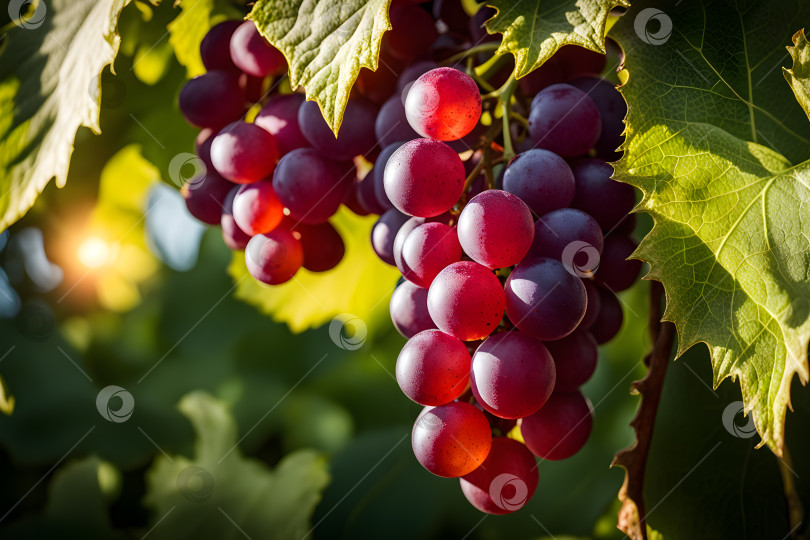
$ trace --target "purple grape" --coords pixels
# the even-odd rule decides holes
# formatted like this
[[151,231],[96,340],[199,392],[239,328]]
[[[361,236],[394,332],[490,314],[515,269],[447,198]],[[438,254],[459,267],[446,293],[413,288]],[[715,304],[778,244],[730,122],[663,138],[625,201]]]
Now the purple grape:
[[384,147],[377,158],[372,170],[374,186],[374,193],[379,206],[387,210],[394,207],[385,192],[384,179],[384,175],[385,167],[391,155],[400,147],[405,143],[403,142],[396,142]]
[[343,175],[339,164],[323,157],[316,150],[309,148],[299,148],[283,156],[276,167],[272,183],[277,195],[294,219],[310,224],[321,223],[328,220],[338,209],[345,196],[345,191],[350,184],[351,175]]
[[404,144],[393,153],[387,163],[384,173],[384,181],[385,191],[394,206],[404,213],[415,216],[430,217],[439,215],[451,209],[462,194],[465,180],[463,163],[457,154],[448,146],[442,142],[429,139],[415,139]]
[[555,392],[563,392],[574,391],[590,379],[596,368],[598,357],[598,345],[593,336],[586,331],[578,329],[561,340],[543,342],[554,360],[556,371],[556,379]]
[[567,270],[561,262],[547,258],[526,259],[518,264],[508,277],[504,287],[506,298],[506,312],[509,319],[517,328],[536,338],[544,341],[560,339],[572,332],[583,319],[586,309],[587,295],[581,280]]
[[582,281],[584,286],[585,286],[587,298],[587,306],[585,315],[577,328],[580,330],[588,330],[595,322],[599,314],[601,307],[601,303],[599,291],[599,287],[590,279],[583,279]]
[[244,250],[252,237],[245,232],[237,225],[233,215],[233,201],[240,187],[235,185],[229,192],[223,204],[220,222],[224,241],[228,248],[234,251]]
[[635,193],[633,187],[611,179],[614,168],[602,160],[591,158],[576,160],[571,165],[576,183],[576,190],[571,206],[585,212],[593,217],[600,225],[605,233],[610,231],[625,218],[635,204]]
[[282,54],[269,43],[259,32],[254,22],[249,20],[242,23],[234,32],[230,41],[230,55],[234,64],[247,74],[261,78],[273,75],[278,75],[285,72],[287,68],[286,62]]
[[555,366],[550,353],[540,341],[519,331],[511,331],[492,335],[481,344],[473,356],[471,372],[471,388],[477,402],[486,410],[497,417],[511,419],[523,418],[532,414],[541,408],[551,394],[555,386]]
[[[424,60],[415,62],[403,70],[400,75],[397,84],[397,90],[401,95],[408,85],[416,80],[423,74],[439,67],[438,63],[431,61]],[[404,101],[404,97],[401,97],[401,102]]]
[[211,161],[210,149],[214,138],[218,132],[210,128],[203,128],[198,134],[195,140],[195,152],[199,158],[203,161],[209,171],[213,171],[214,167]]
[[309,143],[303,135],[298,124],[298,109],[305,100],[303,94],[287,94],[285,95],[275,95],[271,96],[256,117],[254,123],[269,132],[275,137],[279,152],[282,156],[297,148],[308,147]]
[[555,210],[568,207],[573,199],[576,186],[573,173],[567,162],[559,156],[550,151],[542,149],[531,149],[518,155],[510,161],[504,171],[503,180],[503,189],[521,198],[535,214],[540,216]]
[[600,137],[595,146],[598,155],[607,160],[617,160],[622,154],[616,151],[623,141],[624,119],[627,113],[627,106],[622,96],[612,83],[600,77],[586,76],[572,80],[568,83],[585,92],[595,103],[599,111],[602,124],[602,131]]
[[337,266],[343,258],[345,251],[345,245],[339,232],[328,222],[311,225],[303,223],[293,224],[291,231],[300,241],[303,251],[303,267],[313,272],[325,272]]
[[390,15],[392,30],[384,34],[385,47],[391,55],[398,59],[408,61],[419,57],[429,52],[432,45],[438,35],[433,19],[429,13],[415,5],[399,5],[391,8]]
[[561,460],[570,457],[579,451],[586,443],[592,429],[593,419],[592,405],[579,391],[565,393],[561,392],[555,392],[541,409],[531,416],[524,418],[521,422],[521,433],[526,445],[532,453],[543,459],[552,460]]
[[492,269],[508,267],[518,263],[525,257],[531,245],[534,232],[534,223],[530,210],[520,198],[508,192],[499,190],[486,190],[471,199],[460,214],[458,224],[458,235],[462,248],[473,260]]
[[223,205],[234,185],[216,173],[213,169],[209,169],[204,176],[194,178],[183,186],[181,191],[190,214],[204,223],[211,225],[220,225]]
[[236,30],[242,24],[241,21],[229,20],[213,26],[205,35],[200,44],[200,53],[203,64],[207,71],[211,71],[221,69],[234,71],[238,69],[232,61],[230,54],[230,41],[233,34]]
[[371,241],[372,247],[379,258],[390,265],[396,265],[394,257],[394,243],[398,233],[403,225],[411,218],[393,208],[386,211],[382,215],[377,221],[372,229],[371,236]]
[[186,120],[191,124],[200,127],[207,127],[218,130],[242,116],[244,112],[245,95],[239,85],[238,77],[234,73],[221,70],[215,70],[187,81],[181,90],[179,97],[179,107]]
[[598,287],[600,302],[600,309],[595,321],[590,327],[589,331],[600,345],[606,343],[615,337],[621,328],[623,321],[623,312],[621,304],[617,296],[612,292],[602,287]]
[[225,178],[239,184],[246,184],[256,182],[271,175],[278,159],[278,151],[274,136],[255,124],[238,121],[230,124],[221,130],[214,139],[211,145],[211,160],[216,170]]
[[630,238],[616,234],[612,234],[605,238],[604,250],[596,276],[596,279],[615,292],[619,292],[625,290],[634,284],[638,278],[642,267],[642,261],[635,259],[627,260],[637,248],[637,244]]
[[598,140],[601,132],[601,121],[598,109],[593,101],[583,92],[577,88],[566,84],[554,84],[540,91],[534,98],[531,105],[529,117],[529,133],[537,146],[551,151],[565,158],[576,157],[587,153]]
[[436,328],[428,312],[427,301],[428,290],[420,287],[408,281],[404,281],[395,289],[390,302],[390,312],[392,321],[397,331],[405,337],[410,338],[422,331]]
[[596,270],[599,264],[603,248],[603,239],[602,232],[597,222],[590,216],[582,211],[570,208],[563,208],[544,215],[535,224],[534,240],[529,251],[529,257],[546,257],[560,260],[571,271],[581,277],[590,277]]
[[378,109],[374,104],[366,100],[354,98],[348,101],[341,126],[337,138],[324,119],[318,106],[314,101],[307,101],[301,104],[298,111],[298,123],[303,134],[310,144],[328,158],[340,161],[346,161],[370,151],[376,146],[376,139],[374,127]]
[[375,121],[375,134],[379,143],[380,147],[386,148],[395,143],[407,141],[418,138],[419,136],[408,123],[405,112],[405,107],[399,96],[392,96],[381,107]]

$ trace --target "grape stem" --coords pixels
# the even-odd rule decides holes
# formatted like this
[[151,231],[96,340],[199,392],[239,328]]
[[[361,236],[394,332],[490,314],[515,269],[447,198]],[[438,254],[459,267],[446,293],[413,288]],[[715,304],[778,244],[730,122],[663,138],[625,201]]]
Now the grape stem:
[[448,58],[441,63],[442,65],[447,66],[454,64],[467,57],[482,52],[488,52],[496,49],[500,46],[500,42],[489,42],[481,44],[461,52]]
[[647,540],[646,523],[646,513],[643,492],[646,465],[653,434],[653,430],[667,368],[669,363],[676,332],[673,323],[661,321],[661,310],[664,291],[661,283],[651,280],[648,327],[654,346],[644,359],[644,363],[649,366],[649,371],[643,379],[632,384],[632,389],[641,396],[641,402],[636,415],[631,423],[636,435],[636,441],[629,447],[617,453],[611,465],[623,467],[626,472],[624,482],[619,493],[619,498],[622,503],[618,516],[618,527],[632,540]]
[[518,83],[513,72],[507,81],[498,91],[502,115],[504,148],[503,159],[507,161],[511,160],[515,154],[512,143],[511,136],[511,131],[509,125],[509,121],[512,116],[511,111],[511,100]]

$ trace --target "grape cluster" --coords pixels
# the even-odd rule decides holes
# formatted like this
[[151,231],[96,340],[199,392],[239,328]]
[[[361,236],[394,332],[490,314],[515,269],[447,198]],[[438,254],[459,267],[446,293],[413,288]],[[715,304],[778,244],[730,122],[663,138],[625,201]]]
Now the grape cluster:
[[[614,85],[598,76],[606,64],[600,55],[563,48],[542,68],[522,80],[512,108],[527,113],[523,121],[510,124],[509,136],[519,153],[504,163],[504,135],[488,136],[477,129],[483,123],[482,112],[492,113],[474,79],[458,69],[434,66],[413,80],[412,76],[429,65],[423,61],[403,70],[400,87],[411,84],[403,103],[398,95],[384,104],[377,119],[377,137],[383,149],[374,168],[378,201],[386,209],[372,231],[372,246],[383,261],[397,266],[404,279],[391,297],[390,310],[395,328],[408,339],[396,362],[396,378],[404,395],[424,407],[413,426],[412,445],[417,460],[434,475],[460,478],[462,492],[473,505],[486,513],[505,514],[521,508],[534,492],[539,481],[535,456],[545,460],[562,460],[576,454],[589,438],[593,420],[592,405],[579,389],[595,372],[599,345],[613,339],[622,325],[622,310],[616,293],[631,286],[639,277],[641,262],[625,260],[637,247],[631,236],[636,222],[629,213],[636,201],[632,187],[613,181],[610,161],[619,157],[626,105]],[[518,429],[524,443],[506,435]]]
[[[396,379],[407,397],[425,407],[415,422],[411,439],[415,456],[428,471],[443,477],[459,477],[463,494],[483,512],[502,514],[518,510],[534,493],[538,480],[536,457],[557,461],[574,455],[587,441],[592,427],[592,406],[579,389],[595,372],[599,345],[610,341],[622,326],[622,309],[616,294],[638,280],[641,263],[626,260],[636,247],[633,239],[635,194],[632,187],[613,181],[610,162],[619,157],[626,106],[613,84],[601,78],[605,57],[570,45],[562,48],[538,70],[515,82],[507,57],[497,63],[466,49],[493,39],[481,27],[494,12],[485,6],[469,18],[457,1],[434,0],[431,4],[394,0],[390,13],[393,29],[384,35],[379,70],[360,70],[337,137],[331,132],[315,103],[273,84],[286,68],[283,57],[260,37],[252,22],[215,25],[200,49],[209,72],[187,83],[180,96],[180,108],[191,123],[202,128],[196,150],[207,171],[183,188],[190,212],[206,223],[221,224],[226,243],[233,249],[245,249],[248,272],[266,284],[287,282],[298,270],[325,271],[337,265],[345,252],[341,237],[328,221],[342,204],[359,215],[380,215],[370,234],[372,247],[381,260],[398,268],[404,278],[391,296],[390,311],[395,328],[408,339],[397,360]],[[469,75],[475,63],[492,65],[475,79]],[[468,69],[452,62],[459,57]]]

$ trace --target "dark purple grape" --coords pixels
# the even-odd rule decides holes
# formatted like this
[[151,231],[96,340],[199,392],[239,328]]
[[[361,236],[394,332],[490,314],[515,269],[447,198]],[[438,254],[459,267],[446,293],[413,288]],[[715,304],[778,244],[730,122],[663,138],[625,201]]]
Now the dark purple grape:
[[345,196],[345,191],[350,185],[351,175],[344,175],[339,164],[321,156],[318,151],[310,148],[298,148],[282,157],[277,166],[272,180],[274,191],[294,219],[310,224],[321,223],[328,220],[338,209]]
[[561,392],[555,392],[541,409],[531,416],[524,418],[521,422],[521,433],[526,445],[532,453],[543,459],[552,460],[561,460],[570,457],[579,451],[587,441],[591,431],[593,422],[593,413],[591,403],[578,391],[565,393]]
[[590,327],[589,331],[600,345],[606,343],[615,337],[621,328],[623,321],[623,312],[621,304],[616,294],[602,287],[598,287],[600,302],[600,309],[595,321]]
[[508,277],[504,287],[506,296],[506,313],[512,323],[523,332],[543,341],[560,339],[573,331],[583,319],[586,309],[587,295],[581,279],[568,271],[560,261],[547,258],[526,259],[517,265]]
[[411,140],[420,137],[408,123],[405,112],[405,107],[399,96],[392,96],[381,107],[375,122],[375,133],[380,147],[385,148],[397,142],[402,142]]
[[405,281],[396,287],[390,302],[390,312],[392,321],[397,331],[405,337],[410,338],[422,331],[436,328],[428,312],[427,301],[428,290],[417,286],[409,281]]
[[554,360],[556,371],[556,379],[555,392],[561,392],[574,391],[590,379],[596,368],[598,357],[598,345],[594,337],[586,331],[578,329],[561,340],[543,342]]
[[376,146],[376,138],[374,129],[378,107],[369,101],[362,99],[353,98],[348,101],[341,126],[337,138],[322,116],[319,106],[313,101],[307,101],[301,104],[298,111],[298,123],[303,134],[310,144],[328,158],[340,161],[350,160],[359,155],[365,154]]
[[[337,266],[343,258],[345,251],[345,245],[339,232],[328,222],[311,225],[303,223],[293,224],[291,230],[296,238],[300,241],[303,251],[303,267],[313,272],[325,272]],[[288,222],[294,220],[286,218]]]
[[245,95],[239,85],[238,77],[234,73],[221,70],[215,70],[194,78],[186,82],[179,95],[179,107],[186,120],[191,124],[200,127],[207,127],[218,130],[242,116],[244,112]]
[[590,216],[582,211],[571,208],[563,208],[544,215],[535,224],[534,240],[529,251],[529,257],[546,257],[560,260],[568,270],[581,277],[591,277],[599,265],[603,247],[603,235],[598,223]]
[[469,30],[470,18],[466,13],[460,1],[456,0],[434,0],[433,5],[433,18],[441,21],[445,23],[450,31],[456,34],[463,35],[467,34]]
[[394,257],[394,242],[401,227],[411,218],[393,208],[384,212],[377,221],[372,229],[371,236],[371,241],[372,247],[379,258],[388,264],[392,265],[396,265]]
[[385,191],[384,178],[385,167],[391,155],[400,147],[405,143],[401,142],[396,142],[384,147],[377,158],[372,171],[374,186],[374,193],[379,206],[387,210],[394,206],[389,199]]
[[213,26],[205,35],[200,44],[200,53],[203,64],[207,71],[211,71],[221,69],[234,71],[238,69],[232,61],[230,54],[230,41],[233,34],[240,25],[242,21],[228,20]]
[[[407,86],[415,81],[423,74],[439,67],[437,63],[432,61],[425,60],[415,62],[402,71],[398,79],[397,88],[399,94],[403,93]],[[404,101],[404,96],[400,96],[401,101]]]
[[599,287],[590,279],[583,279],[582,281],[586,289],[587,301],[587,306],[585,315],[577,328],[580,330],[586,330],[590,328],[597,319],[601,308],[601,303],[599,291]]
[[602,131],[599,139],[595,145],[595,149],[598,155],[606,160],[613,161],[617,160],[622,154],[616,151],[623,141],[624,119],[627,113],[627,106],[622,96],[612,83],[599,77],[587,76],[574,79],[568,83],[585,92],[595,103],[599,111],[602,123]]
[[482,3],[474,15],[470,20],[469,25],[469,30],[472,40],[472,45],[478,45],[484,42],[497,40],[500,36],[489,34],[485,28],[485,22],[494,17],[497,12],[495,9]]
[[604,249],[596,275],[596,279],[615,292],[623,291],[633,285],[638,278],[642,267],[642,261],[635,259],[627,260],[637,248],[637,244],[632,239],[614,233],[605,238]]
[[297,148],[308,147],[309,143],[303,135],[298,124],[298,108],[306,100],[302,94],[287,94],[285,95],[274,95],[270,97],[255,118],[254,123],[269,132],[275,137],[279,152],[282,156]]
[[471,369],[471,387],[476,400],[485,410],[500,418],[516,419],[528,416],[539,410],[550,396],[555,386],[555,366],[551,355],[541,341],[519,331],[511,331],[493,335],[486,339],[474,354]]
[[599,138],[601,131],[601,121],[598,109],[593,101],[583,92],[577,88],[566,84],[555,84],[544,89],[535,96],[531,105],[529,117],[529,134],[537,147],[546,149],[566,158],[584,155],[592,148]]
[[217,134],[217,131],[210,128],[203,128],[198,134],[195,140],[195,152],[199,158],[203,161],[209,171],[213,171],[214,167],[211,161],[210,149],[214,138]]
[[607,59],[606,55],[575,45],[565,45],[559,49],[554,55],[554,57],[563,70],[566,82],[584,76],[598,76],[605,70]]
[[219,225],[221,220],[223,205],[234,185],[216,173],[213,169],[209,169],[203,176],[194,178],[183,186],[181,192],[186,202],[187,207],[191,215],[204,223],[211,225]]
[[551,211],[567,207],[573,199],[575,191],[575,181],[573,173],[567,162],[559,156],[550,151],[542,149],[531,149],[518,155],[510,161],[504,171],[503,180],[503,189],[521,198],[535,214],[541,216]]
[[420,57],[429,52],[432,45],[438,35],[433,19],[430,14],[418,6],[412,5],[399,5],[391,8],[390,15],[392,30],[384,34],[385,47],[393,57],[407,61]]
[[592,216],[600,225],[605,233],[610,231],[625,218],[635,204],[635,193],[633,187],[611,179],[614,167],[601,160],[589,157],[572,162],[571,167],[575,177],[576,189],[571,207],[579,209]]
[[238,226],[233,216],[233,202],[240,186],[234,186],[229,192],[223,204],[220,223],[224,241],[228,248],[234,251],[244,250],[246,247],[251,237]]

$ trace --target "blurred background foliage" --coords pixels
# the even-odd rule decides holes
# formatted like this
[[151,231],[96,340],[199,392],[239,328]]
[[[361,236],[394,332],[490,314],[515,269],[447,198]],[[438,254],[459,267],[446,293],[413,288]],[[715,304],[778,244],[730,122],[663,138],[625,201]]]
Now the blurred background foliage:
[[[634,441],[630,422],[639,401],[628,392],[631,381],[644,375],[643,357],[650,344],[646,331],[648,283],[641,282],[622,295],[626,320],[619,338],[603,349],[596,375],[583,389],[595,406],[594,432],[582,452],[567,461],[541,463],[538,493],[520,513],[499,517],[481,515],[465,501],[456,481],[437,478],[423,470],[412,455],[408,434],[420,407],[401,395],[392,372],[403,338],[391,327],[387,306],[397,273],[377,261],[366,241],[373,220],[341,215],[337,222],[347,240],[347,257],[337,270],[318,278],[308,274],[282,288],[270,289],[248,281],[215,230],[204,230],[189,218],[167,171],[174,156],[193,150],[194,130],[183,121],[175,102],[184,79],[201,71],[197,46],[210,24],[239,13],[236,5],[212,0],[180,1],[178,6],[133,1],[124,11],[119,24],[123,44],[113,68],[101,74],[102,136],[80,129],[66,189],[47,188],[33,209],[0,240],[0,293],[5,297],[0,322],[0,373],[4,381],[0,422],[0,535],[4,538],[304,538],[504,538],[621,538],[615,526],[623,470],[608,468],[614,453]],[[670,365],[648,468],[646,491],[650,524],[667,538],[780,538],[790,529],[777,459],[766,449],[754,449],[757,438],[733,438],[720,422],[725,406],[739,398],[739,387],[729,381],[712,391],[708,355],[702,346]],[[799,498],[809,502],[808,471],[810,395],[796,383],[793,390],[794,413],[787,415],[787,442],[797,459],[790,465]],[[362,348],[348,351],[334,344],[324,323],[343,311],[359,316],[369,330]],[[136,407],[125,422],[109,422],[97,410],[96,395],[110,384],[130,391]],[[49,261],[35,248],[38,229]],[[640,234],[650,228],[642,218]]]

